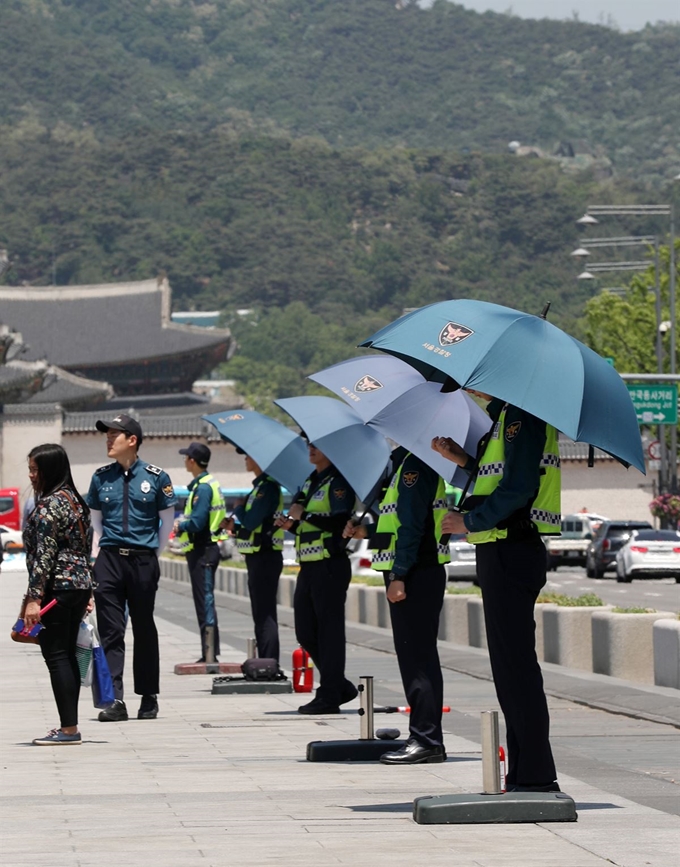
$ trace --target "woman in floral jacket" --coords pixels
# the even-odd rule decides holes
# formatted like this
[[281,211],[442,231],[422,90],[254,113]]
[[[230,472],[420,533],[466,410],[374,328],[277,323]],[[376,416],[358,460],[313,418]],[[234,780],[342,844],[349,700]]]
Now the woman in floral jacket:
[[76,644],[80,623],[89,607],[92,593],[92,575],[90,565],[90,510],[75,488],[67,454],[59,444],[43,444],[32,449],[28,456],[29,477],[35,494],[35,508],[28,518],[23,534],[29,579],[24,617],[28,629],[40,620],[39,610],[55,597],[58,602],[41,619],[45,628],[39,634],[40,647],[50,673],[51,683],[60,718],[60,727],[33,741],[37,745],[81,744],[81,736],[78,730],[78,701],[81,681],[76,656]]

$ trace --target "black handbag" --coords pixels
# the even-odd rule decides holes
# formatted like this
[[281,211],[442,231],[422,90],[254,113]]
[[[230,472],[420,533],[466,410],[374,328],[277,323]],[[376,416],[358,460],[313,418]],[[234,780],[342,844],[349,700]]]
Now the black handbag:
[[256,658],[247,659],[242,665],[242,672],[246,681],[250,681],[269,682],[286,680],[287,678],[283,671],[279,667],[277,660],[272,658]]

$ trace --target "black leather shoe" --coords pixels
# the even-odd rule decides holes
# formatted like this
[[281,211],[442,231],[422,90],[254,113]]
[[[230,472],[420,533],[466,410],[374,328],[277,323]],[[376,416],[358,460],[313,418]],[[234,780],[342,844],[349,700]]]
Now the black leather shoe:
[[298,708],[298,713],[303,714],[337,714],[341,712],[339,706],[329,704],[321,699],[316,698],[304,705],[303,705]]
[[541,785],[529,785],[509,784],[506,788],[506,792],[560,792],[561,790],[557,782],[553,781],[552,783]]
[[156,695],[143,695],[141,701],[137,716],[138,719],[154,719],[157,717],[159,708]]
[[102,722],[113,721],[128,721],[128,715],[125,703],[121,700],[115,700],[113,704],[101,711],[98,716],[98,720]]
[[421,744],[413,739],[409,739],[406,744],[397,751],[384,753],[380,758],[380,762],[384,764],[393,764],[397,765],[427,763],[441,763],[445,762],[447,757],[444,748],[440,746],[428,747]]
[[355,699],[358,694],[358,690],[355,685],[348,680],[342,690],[340,704],[344,704],[349,702]]

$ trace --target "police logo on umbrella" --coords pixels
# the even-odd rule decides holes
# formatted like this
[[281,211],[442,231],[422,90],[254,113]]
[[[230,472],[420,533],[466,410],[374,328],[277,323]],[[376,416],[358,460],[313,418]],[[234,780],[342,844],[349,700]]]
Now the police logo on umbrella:
[[474,333],[472,329],[454,322],[448,322],[441,331],[439,335],[439,342],[441,346],[451,346],[459,343]]
[[365,375],[357,381],[354,387],[354,391],[360,393],[368,393],[383,388],[383,385],[380,381],[369,375]]

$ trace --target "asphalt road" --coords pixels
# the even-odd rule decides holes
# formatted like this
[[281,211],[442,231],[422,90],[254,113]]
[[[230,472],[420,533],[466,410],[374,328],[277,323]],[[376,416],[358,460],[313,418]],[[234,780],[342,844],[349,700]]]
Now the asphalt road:
[[562,567],[549,573],[546,589],[571,596],[578,596],[584,593],[596,593],[605,603],[625,607],[636,606],[666,611],[680,611],[680,585],[673,579],[649,579],[635,580],[629,584],[620,584],[616,582],[615,572],[607,572],[603,579],[591,579],[586,577],[584,569],[579,567]]

